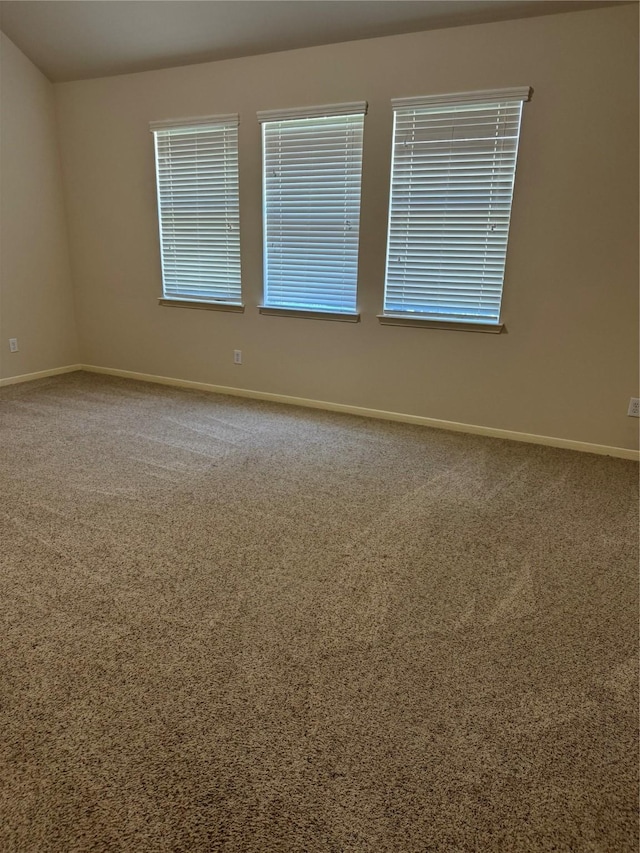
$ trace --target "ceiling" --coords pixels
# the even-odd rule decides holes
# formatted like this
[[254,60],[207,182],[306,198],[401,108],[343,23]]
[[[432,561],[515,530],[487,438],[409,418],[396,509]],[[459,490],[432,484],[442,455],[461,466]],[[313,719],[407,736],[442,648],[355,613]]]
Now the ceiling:
[[372,37],[595,8],[619,3],[601,0],[418,0],[232,0],[25,0],[1,0],[0,5],[0,28],[53,82],[59,82],[149,70]]

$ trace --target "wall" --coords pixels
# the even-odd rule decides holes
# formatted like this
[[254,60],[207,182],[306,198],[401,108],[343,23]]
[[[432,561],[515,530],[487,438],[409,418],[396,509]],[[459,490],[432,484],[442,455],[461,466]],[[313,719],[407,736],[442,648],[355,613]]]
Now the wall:
[[[64,169],[84,361],[90,364],[627,448],[637,446],[637,422],[625,416],[629,396],[638,394],[638,162],[637,8],[628,6],[348,43],[153,72],[57,85],[57,93]],[[499,336],[465,332],[380,326],[377,319],[382,301],[393,97],[526,85],[535,87],[534,99],[525,108],[506,279],[503,318],[508,332]],[[368,99],[365,138],[359,289],[360,324],[259,315],[255,307],[261,299],[261,152],[256,110]],[[246,311],[243,315],[157,306],[161,285],[150,119],[240,112],[240,186],[243,283]],[[243,350],[244,365],[233,366],[232,349]]]
[[[61,367],[78,362],[78,351],[55,113],[54,87],[5,35],[0,34],[0,311],[0,379]],[[10,354],[8,343],[10,337],[18,338],[19,352]]]

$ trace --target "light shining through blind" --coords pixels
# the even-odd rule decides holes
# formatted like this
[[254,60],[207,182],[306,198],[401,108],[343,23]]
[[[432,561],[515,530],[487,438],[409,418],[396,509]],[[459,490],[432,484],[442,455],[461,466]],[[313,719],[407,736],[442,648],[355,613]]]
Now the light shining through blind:
[[347,313],[356,313],[358,251],[364,110],[357,114],[319,115],[263,122],[264,255],[265,275],[264,305],[268,307]]
[[443,98],[394,101],[394,135],[384,312],[450,321],[499,323],[522,105],[529,94],[528,90],[472,94],[466,104],[462,96],[453,96],[449,103]]
[[241,304],[238,180],[238,117],[229,117],[224,120],[198,123],[187,126],[152,126],[155,140],[157,187],[160,228],[163,291],[165,298]]

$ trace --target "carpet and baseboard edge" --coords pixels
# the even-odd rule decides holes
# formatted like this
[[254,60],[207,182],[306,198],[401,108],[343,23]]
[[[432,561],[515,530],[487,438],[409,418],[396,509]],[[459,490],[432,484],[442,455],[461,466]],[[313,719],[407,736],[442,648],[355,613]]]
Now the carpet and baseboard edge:
[[292,396],[181,379],[93,365],[76,364],[0,380],[0,387],[76,371],[83,371],[178,387],[318,409],[364,417],[408,423],[446,430],[566,449],[639,461],[640,451],[629,448],[616,447],[549,436],[533,434],[437,419],[421,416],[303,398]]
[[18,375],[5,378],[0,378],[0,387],[23,383],[40,379],[78,371],[85,369],[83,365],[79,364],[72,364],[31,373]]
[[635,460],[640,460],[640,452],[629,448],[614,447],[548,436],[544,436],[437,419],[421,416],[316,400],[272,393],[179,379],[91,365],[83,365],[81,369],[91,372],[179,387],[262,400],[330,411],[359,416],[414,424],[447,430],[574,450]]

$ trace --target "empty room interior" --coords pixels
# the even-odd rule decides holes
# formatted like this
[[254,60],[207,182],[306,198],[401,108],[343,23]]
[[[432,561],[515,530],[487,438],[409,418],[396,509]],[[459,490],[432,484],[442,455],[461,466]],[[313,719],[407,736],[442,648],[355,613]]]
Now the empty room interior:
[[638,3],[522,0],[287,0],[87,2],[0,2],[0,614],[0,849],[9,853],[223,853],[631,853],[638,849],[638,427],[640,423],[638,280]]

